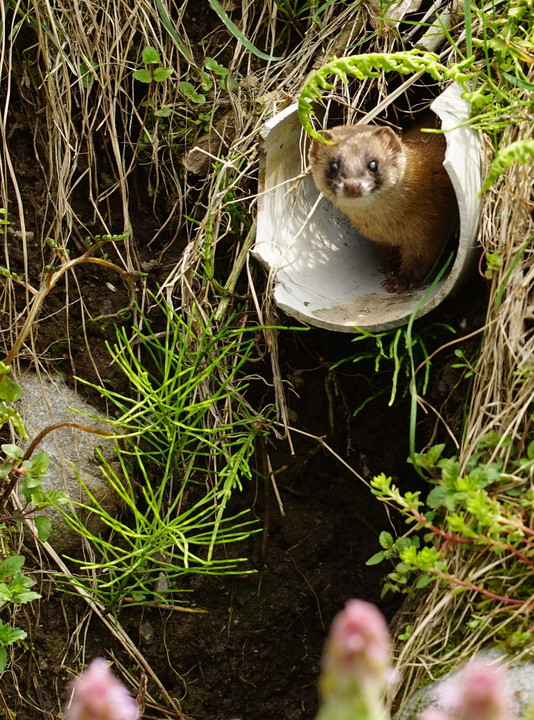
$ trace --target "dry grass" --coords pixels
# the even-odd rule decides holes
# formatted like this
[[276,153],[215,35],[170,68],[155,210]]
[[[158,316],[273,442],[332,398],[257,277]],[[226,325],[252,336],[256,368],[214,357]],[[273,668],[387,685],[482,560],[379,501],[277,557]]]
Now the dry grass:
[[[534,279],[532,241],[534,226],[532,211],[532,168],[526,164],[510,168],[484,196],[479,239],[486,253],[498,253],[503,263],[491,281],[487,316],[467,419],[460,449],[460,460],[464,468],[476,451],[480,438],[493,431],[503,439],[495,448],[489,463],[501,458],[506,465],[512,456],[526,456],[526,447],[531,439],[534,391],[534,374],[531,370],[534,356],[534,335],[532,331]],[[456,666],[496,638],[504,636],[528,617],[530,603],[511,611],[498,603],[492,603],[476,628],[466,632],[467,623],[473,619],[480,596],[474,592],[464,592],[443,583],[437,583],[421,605],[422,612],[414,614],[410,639],[399,645],[398,665],[403,674],[402,690],[394,700],[401,712],[414,687],[424,679],[439,677],[447,667]],[[526,566],[521,570],[517,560],[506,554],[499,559],[484,550],[468,553],[459,545],[448,548],[449,569],[459,580],[482,581],[491,571],[500,570],[503,592],[512,596],[531,580],[531,570]],[[501,142],[503,146],[518,139],[534,138],[531,119],[505,129]],[[532,468],[525,472],[519,471],[513,481],[523,494],[533,485]],[[533,651],[528,645],[514,653],[513,661],[518,662]],[[488,142],[485,153],[486,168],[494,154]],[[528,527],[531,513],[525,509],[524,521]],[[512,503],[511,497],[501,497],[501,502]],[[534,81],[534,72],[530,70],[530,82]]]

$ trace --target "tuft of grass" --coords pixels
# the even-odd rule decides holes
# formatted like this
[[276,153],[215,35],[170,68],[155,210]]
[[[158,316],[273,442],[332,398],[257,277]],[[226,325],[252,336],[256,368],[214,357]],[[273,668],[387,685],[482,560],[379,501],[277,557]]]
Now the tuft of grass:
[[156,602],[173,605],[187,588],[183,581],[188,574],[223,574],[239,572],[244,559],[230,557],[227,545],[244,540],[259,529],[249,510],[230,511],[230,498],[252,479],[251,461],[258,436],[267,432],[267,419],[251,411],[243,396],[247,384],[243,369],[254,351],[256,330],[234,329],[232,315],[215,331],[209,319],[196,312],[187,319],[153,296],[155,321],[164,320],[163,330],[155,331],[146,315],[140,312],[140,324],[133,328],[133,338],[125,328],[117,328],[117,340],[109,349],[115,365],[119,366],[131,385],[132,396],[122,395],[105,386],[96,388],[117,409],[117,417],[109,423],[117,430],[119,468],[105,461],[102,472],[124,506],[124,518],[116,519],[91,497],[91,504],[73,503],[98,521],[99,532],[93,532],[75,515],[62,511],[69,525],[91,544],[91,560],[69,559],[80,568],[74,581],[90,592],[106,607],[117,609],[125,602],[143,604]]

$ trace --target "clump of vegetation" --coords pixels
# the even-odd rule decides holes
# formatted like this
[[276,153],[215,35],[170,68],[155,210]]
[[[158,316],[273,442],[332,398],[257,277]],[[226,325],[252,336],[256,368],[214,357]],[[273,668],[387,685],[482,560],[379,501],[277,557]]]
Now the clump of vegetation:
[[[25,518],[32,517],[39,539],[44,542],[48,538],[52,528],[48,516],[37,514],[46,507],[66,503],[67,499],[62,491],[51,490],[44,493],[42,486],[42,478],[46,473],[49,462],[47,455],[41,451],[32,456],[32,451],[25,451],[17,445],[3,443],[1,447],[3,458],[0,464],[0,479],[6,483],[0,498],[0,509],[6,512],[6,504],[13,490],[20,492],[25,501],[18,512],[6,514],[0,518],[0,540],[3,558],[0,563],[0,609],[13,611],[17,605],[26,604],[38,599],[42,596],[32,589],[36,584],[35,580],[23,574],[22,569],[26,561],[24,556],[13,553],[11,546],[14,537],[8,531],[8,525],[14,526],[23,522]],[[21,439],[28,439],[21,416],[12,404],[20,399],[22,388],[10,379],[11,368],[0,361],[0,426],[9,423]],[[0,673],[6,669],[8,657],[7,651],[10,646],[23,642],[27,636],[26,631],[0,619]]]
[[[97,516],[108,532],[91,533],[78,514],[64,513],[67,523],[93,546],[93,556],[90,561],[71,558],[80,571],[67,579],[91,593],[107,608],[117,609],[124,603],[173,605],[187,589],[184,579],[191,574],[216,574],[239,573],[243,559],[228,556],[228,547],[260,529],[248,510],[230,511],[230,499],[254,475],[251,463],[257,439],[268,431],[267,419],[254,413],[242,396],[247,384],[244,367],[254,351],[256,330],[234,329],[232,315],[215,331],[210,322],[199,313],[187,319],[153,296],[154,306],[150,319],[138,308],[139,324],[133,328],[134,345],[126,328],[117,329],[116,343],[109,348],[114,364],[120,367],[133,391],[128,397],[103,386],[97,390],[116,407],[117,417],[109,422],[118,437],[119,468],[104,462],[103,470],[108,482],[123,503],[126,514],[123,520],[112,516],[99,502],[73,504]],[[156,331],[151,323],[164,319],[163,331]],[[133,349],[136,345],[143,350],[139,357]],[[218,421],[214,428],[210,422],[214,415]]]
[[[384,549],[370,559],[367,564],[374,564],[385,559],[398,560],[384,587],[384,591],[412,593],[412,587],[421,588],[438,579],[477,593],[484,599],[488,598],[511,609],[521,607],[530,599],[534,566],[534,545],[532,541],[530,512],[534,497],[532,488],[523,490],[525,475],[529,476],[534,468],[534,442],[530,443],[524,457],[512,455],[506,464],[502,457],[491,458],[496,446],[506,447],[513,443],[511,439],[491,434],[479,441],[478,452],[470,458],[463,473],[457,457],[441,458],[445,445],[434,446],[426,453],[417,455],[416,460],[421,468],[437,476],[425,501],[421,500],[421,491],[400,493],[390,477],[381,474],[370,482],[374,493],[382,500],[398,507],[411,527],[408,536],[394,540],[389,533],[383,532],[379,541]],[[448,555],[452,546],[456,546],[468,557],[482,547],[488,555],[488,568],[478,581],[466,581],[448,567]],[[509,577],[503,582],[503,567],[510,567],[510,562],[515,567],[513,589],[508,587]],[[421,547],[421,533],[424,543]],[[518,573],[521,568],[521,582]]]

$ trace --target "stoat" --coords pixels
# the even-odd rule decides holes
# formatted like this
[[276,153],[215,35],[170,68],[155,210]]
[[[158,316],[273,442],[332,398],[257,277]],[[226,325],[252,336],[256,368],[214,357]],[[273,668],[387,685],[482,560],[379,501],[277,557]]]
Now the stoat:
[[422,133],[419,128],[433,124],[420,123],[400,137],[390,127],[367,125],[343,125],[319,132],[324,138],[336,144],[327,144],[314,138],[310,150],[310,158],[312,173],[316,186],[333,204],[347,215],[354,227],[382,248],[386,262],[378,268],[386,274],[384,285],[389,292],[402,292],[420,283],[431,269],[443,246],[457,225],[458,210],[454,189],[443,165],[446,143],[443,134]]

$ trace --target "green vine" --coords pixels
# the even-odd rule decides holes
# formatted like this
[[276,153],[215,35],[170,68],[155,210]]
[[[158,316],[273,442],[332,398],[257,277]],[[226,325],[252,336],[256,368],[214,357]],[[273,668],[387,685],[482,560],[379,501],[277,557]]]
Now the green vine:
[[500,175],[509,167],[516,163],[525,164],[534,160],[534,140],[530,139],[524,139],[513,142],[499,150],[496,154],[492,162],[487,176],[484,182],[481,192],[485,192]]
[[458,82],[466,93],[468,89],[467,84],[474,74],[468,71],[475,58],[470,58],[449,68],[440,63],[436,54],[413,49],[414,50],[386,54],[382,53],[362,54],[334,59],[318,70],[308,81],[301,92],[298,103],[298,114],[304,129],[313,137],[324,141],[321,135],[313,129],[312,118],[315,114],[312,104],[321,99],[322,91],[334,90],[335,86],[327,79],[330,74],[341,79],[342,83],[348,83],[349,76],[353,76],[360,80],[379,77],[381,73],[394,71],[404,74],[426,72],[436,81],[450,80]]

